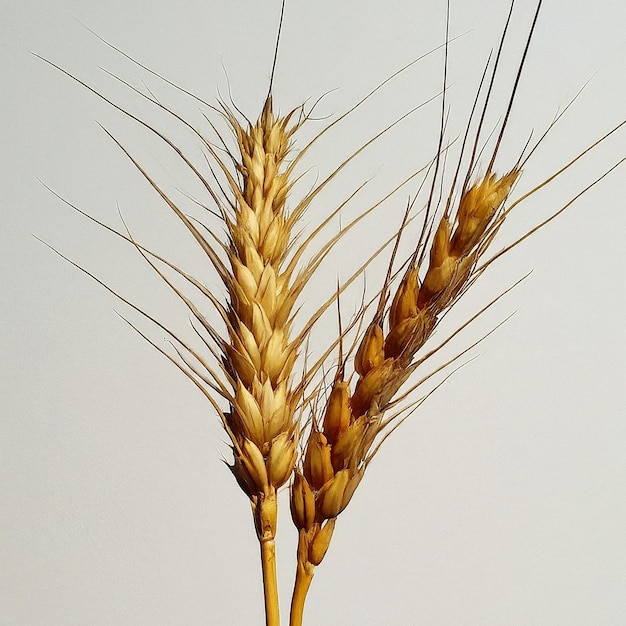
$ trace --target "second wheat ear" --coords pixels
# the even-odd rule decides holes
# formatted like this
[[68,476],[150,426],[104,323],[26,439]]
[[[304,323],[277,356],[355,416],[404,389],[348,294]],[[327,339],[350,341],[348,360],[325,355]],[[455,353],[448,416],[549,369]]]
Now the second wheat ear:
[[[423,166],[424,180],[407,208],[398,204],[398,233],[371,253],[353,275],[319,303],[311,317],[302,321],[297,309],[304,289],[334,247],[341,245],[355,223],[370,216],[381,200],[375,202],[331,239],[316,245],[325,226],[342,211],[343,205],[331,209],[309,235],[300,234],[301,220],[326,186],[335,181],[345,166],[386,131],[377,134],[301,198],[294,198],[301,157],[322,136],[368,100],[367,96],[303,147],[298,147],[299,130],[310,121],[303,106],[282,116],[275,111],[272,83],[257,120],[251,123],[224,103],[206,104],[208,126],[197,128],[149,94],[132,89],[193,133],[208,160],[198,164],[161,131],[80,81],[86,87],[161,140],[199,180],[220,227],[190,218],[118,139],[114,139],[149,185],[179,219],[204,255],[204,266],[193,271],[181,268],[140,243],[128,232],[102,226],[129,242],[189,309],[200,348],[182,338],[125,297],[112,292],[168,334],[173,352],[148,339],[194,383],[220,418],[233,452],[229,468],[250,503],[261,555],[267,626],[278,626],[280,619],[276,573],[277,490],[289,484],[291,518],[297,529],[296,576],[290,615],[290,626],[302,625],[305,600],[315,571],[328,551],[339,515],[348,506],[384,438],[406,417],[401,403],[411,403],[421,383],[456,359],[421,372],[449,338],[429,347],[442,319],[493,262],[553,219],[607,174],[576,191],[570,201],[516,240],[494,251],[494,242],[508,214],[623,126],[624,121],[517,199],[514,191],[526,163],[543,138],[513,163],[498,164],[497,155],[506,130],[540,8],[539,2],[502,119],[492,141],[484,126],[512,14],[513,2],[493,60],[487,64],[454,161],[446,144],[448,33],[446,37],[439,140],[430,163]],[[311,331],[339,299],[346,297],[348,285],[367,271],[369,281],[380,280],[377,298],[361,307],[347,330],[329,338],[314,363],[305,362],[305,346]],[[369,273],[369,261],[391,249],[387,273],[379,279]],[[209,290],[202,281],[209,268],[226,288],[223,299]],[[400,239],[410,237],[415,242],[407,258],[398,258]],[[444,160],[454,175],[444,179]],[[224,121],[231,136],[216,129]],[[484,308],[458,329],[466,327]]]

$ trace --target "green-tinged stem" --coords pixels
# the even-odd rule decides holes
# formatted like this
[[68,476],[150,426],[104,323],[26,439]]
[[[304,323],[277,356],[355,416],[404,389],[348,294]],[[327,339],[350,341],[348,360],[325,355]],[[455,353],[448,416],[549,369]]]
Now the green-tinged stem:
[[276,568],[275,543],[273,539],[261,539],[260,542],[265,604],[266,626],[279,626],[280,620]]
[[290,626],[302,626],[303,620],[303,614],[306,597],[314,574],[314,566],[310,563],[302,563],[298,562],[295,582],[291,605],[290,622]]

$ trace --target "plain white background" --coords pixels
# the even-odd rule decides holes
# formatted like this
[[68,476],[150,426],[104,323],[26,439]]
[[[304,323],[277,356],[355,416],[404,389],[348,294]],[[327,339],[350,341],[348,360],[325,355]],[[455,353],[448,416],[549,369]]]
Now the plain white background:
[[[180,140],[201,164],[203,158],[192,138],[99,68],[110,70],[206,129],[199,103],[179,94],[100,42],[84,24],[135,58],[211,103],[229,94],[251,119],[258,114],[266,91],[279,10],[278,2],[175,1],[5,1],[0,2],[2,285],[0,624],[15,626],[262,624],[262,600],[257,548],[247,503],[222,461],[229,453],[212,408],[186,379],[114,313],[118,311],[150,330],[131,310],[32,236],[40,237],[185,334],[189,316],[135,252],[64,205],[38,179],[92,215],[119,228],[118,205],[134,233],[218,290],[218,283],[173,217],[96,123],[102,123],[122,139],[171,192],[201,193],[160,143],[89,92],[29,53],[40,53]],[[307,605],[307,624],[471,626],[617,626],[626,622],[626,501],[623,284],[626,185],[622,168],[587,194],[563,216],[498,264],[450,318],[450,331],[496,293],[532,269],[532,275],[454,345],[460,350],[512,312],[517,314],[470,354],[478,357],[448,380],[382,448],[349,508],[340,517],[331,550],[317,572]],[[501,171],[511,166],[533,128],[537,136],[590,78],[590,83],[529,164],[517,192],[531,188],[626,116],[624,5],[610,0],[545,3],[500,160]],[[400,66],[442,43],[445,31],[445,3],[288,1],[274,94],[281,112],[331,91],[319,107],[320,115],[337,116]],[[311,209],[308,226],[328,213],[360,180],[374,179],[342,219],[358,213],[431,158],[436,147],[438,102],[414,114],[361,156]],[[374,133],[440,89],[442,56],[439,52],[403,74],[321,142],[307,160],[309,183],[324,175]],[[451,35],[465,34],[450,47],[449,138],[461,133],[483,65],[505,22],[506,2],[451,2]],[[626,154],[622,131],[544,191],[522,205],[503,234],[502,245],[542,220]],[[304,296],[304,309],[318,301],[396,225],[412,187],[405,189],[347,241]],[[493,126],[501,114],[534,6],[519,2],[494,99]],[[287,609],[294,567],[295,535],[284,498],[278,540],[281,599]],[[319,339],[327,341],[336,321],[330,316]],[[347,312],[358,303],[360,285],[344,304]],[[383,267],[374,266],[367,282],[373,289]],[[167,348],[163,331],[151,329],[151,337]],[[327,120],[312,123],[310,133],[323,127]]]

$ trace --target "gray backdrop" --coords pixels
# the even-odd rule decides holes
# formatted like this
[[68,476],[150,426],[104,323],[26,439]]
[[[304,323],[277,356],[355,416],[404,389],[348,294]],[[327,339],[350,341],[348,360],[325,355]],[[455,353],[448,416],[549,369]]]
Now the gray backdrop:
[[[218,290],[217,282],[175,220],[96,122],[102,123],[124,141],[169,190],[199,196],[199,190],[162,145],[89,92],[29,53],[45,56],[179,139],[202,162],[193,138],[99,68],[108,69],[206,129],[200,107],[100,42],[85,25],[146,65],[210,102],[229,94],[251,119],[258,114],[266,90],[279,9],[277,2],[3,0],[0,4],[2,255],[0,497],[0,624],[15,626],[262,624],[262,600],[257,546],[247,503],[221,459],[229,457],[224,435],[210,406],[185,378],[114,313],[126,315],[166,348],[165,336],[32,236],[40,237],[184,334],[189,332],[188,315],[134,251],[65,206],[38,179],[92,215],[120,229],[118,206],[136,236],[190,269]],[[453,344],[457,352],[514,311],[514,317],[466,357],[478,356],[443,385],[384,446],[338,525],[330,552],[316,574],[305,613],[309,624],[480,625],[617,625],[626,623],[624,325],[624,246],[626,187],[623,168],[585,195],[558,220],[499,263],[449,319],[450,331],[490,298],[532,269],[532,275]],[[532,128],[537,136],[590,78],[589,84],[528,165],[516,194],[532,187],[625,117],[625,5],[609,0],[546,3],[499,161],[501,172],[515,161]],[[281,112],[331,91],[318,108],[319,116],[338,115],[396,69],[444,41],[445,3],[400,1],[289,2],[274,91]],[[341,218],[346,221],[431,158],[437,145],[437,102],[411,116],[361,156],[310,210],[308,228],[365,178],[373,181]],[[438,52],[396,79],[322,141],[306,162],[309,186],[378,130],[440,89],[442,57]],[[449,138],[462,132],[480,72],[507,14],[504,3],[493,0],[452,1],[451,35],[464,35],[450,46]],[[548,188],[521,205],[502,235],[505,244],[551,213],[626,154],[623,131]],[[323,298],[396,224],[414,185],[401,192],[346,242],[305,295],[304,309]],[[499,120],[534,7],[522,1],[515,14],[489,128]],[[278,548],[281,601],[287,609],[294,567],[295,536],[283,493]],[[362,283],[343,298],[348,315],[359,301]],[[367,289],[374,288],[384,268],[380,263],[369,273]],[[330,315],[319,339],[328,338],[337,322]],[[312,122],[310,134],[326,122]]]

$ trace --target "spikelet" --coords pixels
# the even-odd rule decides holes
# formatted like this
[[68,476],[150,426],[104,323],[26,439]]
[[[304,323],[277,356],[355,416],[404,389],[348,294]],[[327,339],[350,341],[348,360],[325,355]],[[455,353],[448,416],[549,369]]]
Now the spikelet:
[[395,359],[387,358],[383,363],[367,372],[367,374],[359,379],[354,393],[351,399],[351,407],[354,415],[363,415],[367,413],[372,405],[378,401],[378,397],[384,388],[386,384],[394,375],[395,363]]
[[335,526],[336,518],[331,518],[325,522],[323,526],[319,529],[310,545],[308,553],[308,560],[312,565],[316,566],[320,564],[329,547],[332,536]]
[[349,390],[348,383],[338,380],[335,383],[329,397],[323,424],[323,429],[327,439],[331,444],[335,443],[338,439],[349,427],[351,420],[351,412]]
[[291,494],[290,501],[292,518],[296,527],[305,531],[310,531],[315,521],[316,510],[315,509],[315,499],[311,488],[300,472],[297,469],[294,473],[294,478],[291,487]]
[[450,242],[450,254],[459,257],[467,256],[471,250],[479,241],[496,213],[508,196],[513,185],[521,173],[520,169],[515,169],[500,178],[494,173],[486,174],[482,181],[472,186],[461,198],[457,214],[457,225],[453,236]]
[[[418,270],[415,266],[408,270],[395,294],[389,313],[389,324],[392,329],[396,327],[406,320],[415,317],[418,313],[417,303],[419,290],[418,279]],[[363,375],[360,371],[359,374]]]
[[373,323],[367,330],[358,350],[354,361],[355,369],[360,376],[365,376],[369,371],[383,363],[385,356],[383,331],[379,324]]
[[334,474],[331,459],[331,448],[325,435],[319,431],[315,431],[310,434],[303,464],[303,473],[308,483],[312,489],[319,490],[328,482],[332,479]]
[[384,349],[386,357],[395,359],[402,356],[404,361],[409,361],[415,350],[423,345],[433,329],[434,323],[434,318],[431,311],[426,309],[417,312],[414,316],[406,318],[391,328],[385,339]]

